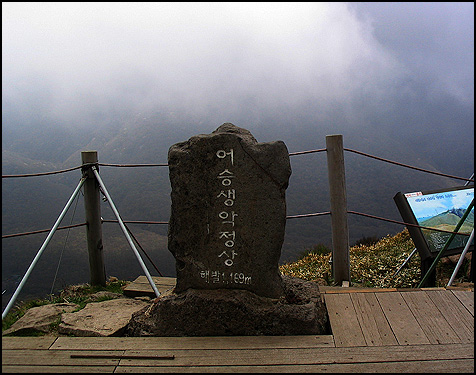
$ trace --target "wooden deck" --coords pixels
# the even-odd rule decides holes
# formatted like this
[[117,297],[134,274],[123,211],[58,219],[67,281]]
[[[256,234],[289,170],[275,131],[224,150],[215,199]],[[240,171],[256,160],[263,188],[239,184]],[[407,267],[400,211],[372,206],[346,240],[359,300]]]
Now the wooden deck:
[[[147,296],[153,298],[157,297],[156,296],[146,276],[142,275],[126,286],[124,290],[125,295],[132,298],[140,296]],[[170,291],[175,287],[176,283],[176,278],[168,277],[159,277],[153,276],[152,279],[155,284],[157,289],[161,295]]]
[[364,289],[323,287],[321,291],[328,310],[332,334],[319,336],[163,337],[45,337],[2,337],[2,372],[8,372],[434,372],[474,372],[474,291],[446,289],[442,288],[397,290],[393,289]]

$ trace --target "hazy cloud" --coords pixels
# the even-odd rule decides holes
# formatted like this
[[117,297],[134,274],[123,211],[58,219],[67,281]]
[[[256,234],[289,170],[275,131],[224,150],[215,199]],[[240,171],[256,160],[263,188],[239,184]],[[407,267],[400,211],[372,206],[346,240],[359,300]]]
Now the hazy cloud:
[[474,16],[472,3],[151,3],[2,3],[2,82],[3,103],[28,102],[29,97],[49,115],[66,123],[88,112],[107,112],[112,105],[144,112],[158,107],[185,108],[201,117],[218,110],[224,117],[247,106],[263,111],[280,110],[284,108],[309,108],[310,112],[323,114],[337,111],[351,122],[361,123],[372,112],[377,113],[396,104],[395,97],[435,98],[441,94],[450,96],[464,105],[472,107],[474,86]]
[[430,92],[445,91],[462,101],[472,105],[474,101],[474,2],[461,3],[376,3],[351,3],[351,7],[357,10],[361,18],[366,19],[370,22],[374,30],[374,36],[386,49],[390,51],[405,65],[409,76],[425,79],[431,86]]

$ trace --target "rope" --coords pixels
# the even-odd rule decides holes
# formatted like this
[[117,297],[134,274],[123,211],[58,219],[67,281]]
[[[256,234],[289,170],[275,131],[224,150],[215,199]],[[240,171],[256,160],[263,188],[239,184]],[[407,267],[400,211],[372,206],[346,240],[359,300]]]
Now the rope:
[[42,176],[68,172],[71,171],[78,169],[79,169],[83,166],[78,166],[71,168],[62,170],[47,172],[31,174],[10,175],[2,175],[2,178],[8,178],[27,177]]
[[[416,228],[424,229],[441,232],[445,233],[454,234],[455,232],[434,228],[422,226],[416,224],[408,223],[380,217],[373,215],[352,211],[347,211],[347,213],[352,214],[358,215],[370,218],[389,222],[402,225],[409,226],[418,227]],[[286,216],[286,219],[303,218],[309,217],[322,216],[331,214],[331,212],[322,212],[318,213],[304,214],[300,215]],[[470,236],[470,234],[462,233],[456,233],[456,234],[464,236]]]
[[462,233],[458,233],[435,228],[421,226],[416,224],[408,223],[380,217],[368,214],[352,211],[346,211],[350,214],[353,214],[362,216],[374,219],[390,222],[407,226],[417,227],[417,228],[430,230],[435,231],[452,234],[456,234],[465,236],[469,236],[471,234]]
[[[43,233],[48,232],[52,229],[51,228],[49,229],[39,230],[35,231],[19,233],[6,235],[2,235],[2,239],[6,238],[10,238],[20,236],[35,234]],[[59,230],[77,227],[87,225],[87,224],[85,221],[84,223],[76,224],[67,226],[59,227],[55,230]]]
[[322,212],[320,213],[302,214],[300,215],[286,216],[286,219],[302,218],[306,217],[310,217],[321,216],[330,214],[330,212]]
[[[60,256],[56,270],[53,281],[52,286],[50,291],[50,295],[52,295],[57,276],[60,266],[62,258],[69,237],[70,229],[72,228],[68,228],[67,234],[65,240]],[[79,194],[78,194],[74,209],[72,215],[70,223],[70,226],[73,221],[77,206],[79,199]]]
[[[470,179],[432,171],[389,160],[362,152],[347,148],[344,148],[344,150],[381,161],[396,165],[401,166],[420,171],[446,177],[462,180],[468,182],[474,182],[473,174]],[[7,178],[28,177],[49,175],[67,172],[86,167],[90,165],[90,163],[77,166],[72,168],[49,172],[31,174],[11,175],[2,175],[2,178]],[[355,214],[372,218],[404,225],[408,225],[418,227],[424,229],[429,229],[442,232],[453,233],[448,231],[440,230],[432,228],[423,227],[416,225],[378,217],[371,215],[349,211],[347,213]],[[97,163],[92,165],[108,166],[115,167],[161,167],[168,166],[168,164],[121,164]],[[49,229],[6,235],[2,235],[2,239],[26,235],[42,233],[49,231]],[[330,214],[330,212],[323,212],[321,213],[305,214],[301,215],[287,216],[286,219],[290,219],[317,216]],[[289,153],[289,156],[293,156],[326,151],[328,149],[318,149]],[[160,221],[126,221],[123,223],[142,224],[168,224],[168,222]],[[71,228],[79,226],[86,225],[86,223],[79,224],[57,228],[57,230]],[[116,220],[103,220],[103,222],[119,222]]]
[[[455,233],[453,232],[429,227],[426,227],[410,223],[389,219],[384,218],[369,214],[362,213],[353,211],[346,211],[350,214],[353,214],[384,221],[407,226],[411,226],[423,229],[425,229],[447,233]],[[316,213],[305,214],[286,216],[286,219],[304,218],[309,217],[323,216],[331,214],[330,212],[322,212]],[[26,235],[48,232],[50,229],[36,231],[5,235],[2,235],[2,239]],[[153,224],[166,225],[170,224],[166,221],[123,221],[124,223],[137,224]],[[57,230],[72,228],[82,226],[87,224],[85,223],[76,224],[57,228]],[[118,223],[118,220],[104,220],[103,218],[102,223]],[[457,233],[460,235],[469,236],[469,234],[461,233]]]
[[[166,221],[127,221],[123,220],[123,223],[140,224],[168,224],[168,222]],[[104,220],[103,218],[102,222],[109,223],[117,223],[120,221],[116,220]]]
[[[470,179],[432,171],[417,167],[393,161],[348,148],[344,148],[344,150],[381,161],[400,166],[428,173],[470,182],[474,182],[474,178],[470,178]],[[31,174],[11,175],[2,175],[2,178],[7,178],[28,177],[49,175],[68,172],[90,165],[88,164],[83,164],[83,165],[67,169],[49,172]],[[169,165],[165,163],[155,164],[122,164],[100,163],[96,164],[100,166],[119,167],[166,167]],[[305,154],[322,152],[328,150],[324,148],[325,149],[319,149],[311,150],[289,153],[289,156],[303,155]]]
[[[322,212],[318,213],[302,214],[300,215],[286,216],[286,219],[302,218],[309,217],[321,216],[330,214],[330,212]],[[124,221],[126,220],[122,221],[125,223],[140,224],[169,224],[169,222],[165,221]],[[103,218],[102,222],[109,223],[116,223],[119,221],[117,220],[104,220]]]
[[159,276],[163,277],[162,273],[160,271],[154,263],[150,257],[147,253],[143,248],[137,239],[127,225],[124,223],[125,226],[127,230],[131,236],[135,241],[144,254],[155,269],[159,274]]
[[119,167],[158,167],[156,166],[162,167],[166,167],[169,165],[167,164],[114,164],[102,163],[98,163],[99,166]]
[[289,153],[289,156],[293,156],[306,154],[320,152],[326,151],[325,147],[324,149],[320,149],[305,151]]
[[437,175],[452,178],[461,180],[465,181],[474,182],[474,179],[471,179],[454,176],[438,172],[436,172],[416,167],[401,163],[393,161],[379,157],[368,154],[358,151],[352,149],[344,148],[345,151],[353,152],[354,153],[371,158],[396,165],[401,166],[420,171]]

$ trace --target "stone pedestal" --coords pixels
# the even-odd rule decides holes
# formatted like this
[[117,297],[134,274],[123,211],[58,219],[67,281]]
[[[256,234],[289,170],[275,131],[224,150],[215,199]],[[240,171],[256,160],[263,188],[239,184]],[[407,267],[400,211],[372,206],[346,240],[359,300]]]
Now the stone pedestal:
[[283,276],[283,296],[275,299],[260,296],[247,290],[227,289],[206,290],[202,289],[191,289],[179,294],[172,294],[158,298],[154,304],[134,314],[125,332],[126,336],[229,336],[272,335],[316,335],[329,334],[327,313],[316,283],[286,276]]

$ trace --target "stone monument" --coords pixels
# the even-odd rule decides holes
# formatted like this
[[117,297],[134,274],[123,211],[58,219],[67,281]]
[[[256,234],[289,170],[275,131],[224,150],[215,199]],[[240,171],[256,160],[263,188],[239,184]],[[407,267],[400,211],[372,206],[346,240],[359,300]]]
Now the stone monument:
[[195,136],[170,148],[168,158],[172,205],[168,237],[169,249],[176,259],[177,283],[172,293],[158,298],[152,307],[133,316],[127,331],[130,336],[154,335],[159,336],[260,335],[322,334],[326,332],[327,315],[316,284],[280,275],[278,264],[285,232],[286,216],[285,193],[291,173],[288,149],[282,141],[259,143],[249,131],[226,122],[210,134]]
[[278,269],[278,264],[285,232],[286,211],[285,194],[291,172],[288,150],[283,142],[258,143],[248,130],[225,123],[211,134],[196,136],[185,142],[172,146],[169,151],[169,166],[172,191],[172,211],[169,223],[169,248],[176,260],[177,284],[175,291],[182,292],[189,288],[200,289],[244,289],[266,297],[278,297],[282,295],[283,289]]

